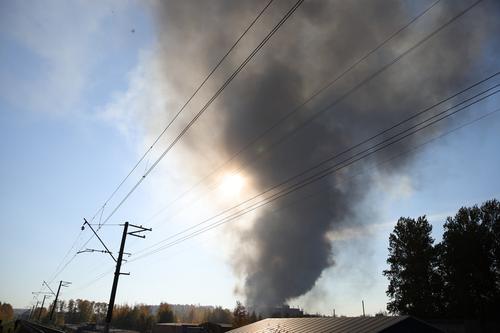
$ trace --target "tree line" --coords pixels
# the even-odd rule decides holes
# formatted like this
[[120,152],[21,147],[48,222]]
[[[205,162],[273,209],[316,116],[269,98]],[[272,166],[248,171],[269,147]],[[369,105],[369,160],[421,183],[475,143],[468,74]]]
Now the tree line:
[[398,221],[389,237],[389,253],[387,261],[389,268],[382,273],[390,280],[386,293],[390,299],[387,308],[392,314],[411,315],[423,318],[473,319],[490,320],[497,320],[500,309],[500,202],[495,199],[484,202],[481,206],[463,207],[453,216],[447,218],[443,226],[442,242],[436,243],[432,237],[432,226],[424,215],[417,218],[401,217]]
[[[200,324],[205,322],[218,323],[228,323],[239,326],[256,321],[258,319],[254,313],[249,314],[241,303],[238,301],[234,311],[218,306],[184,305],[162,303],[158,306],[154,306],[142,304],[138,304],[131,306],[127,304],[114,306],[113,315],[111,326],[117,328],[122,329],[135,330],[141,332],[150,332],[156,323],[166,323],[179,322]],[[95,323],[99,325],[103,324],[105,320],[107,309],[107,303],[101,302],[95,302],[83,299],[70,300],[68,301],[58,301],[55,313],[55,318],[53,323],[61,327],[67,324],[72,324]],[[37,308],[32,316],[35,320],[39,318],[41,322],[48,323],[51,307]]]

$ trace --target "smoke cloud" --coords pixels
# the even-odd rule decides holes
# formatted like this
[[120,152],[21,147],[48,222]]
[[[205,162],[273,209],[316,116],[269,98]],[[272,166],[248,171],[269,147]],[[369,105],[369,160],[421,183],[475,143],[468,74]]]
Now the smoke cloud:
[[[498,48],[498,41],[492,46],[493,32],[498,30],[498,5],[491,1],[485,1],[415,50],[311,122],[290,134],[294,129],[420,40],[469,5],[472,1],[441,1],[435,8],[286,121],[258,141],[231,165],[231,170],[243,166],[257,193],[294,175],[378,132],[483,77],[494,69],[494,60],[485,57],[486,53]],[[326,82],[330,81],[416,15],[431,5],[432,1],[413,2],[409,1],[305,1],[258,55],[254,58],[199,120],[209,124],[192,130],[182,142],[186,150],[195,150],[209,143],[219,160],[231,156],[300,104]],[[360,162],[360,166],[346,168],[261,209],[249,228],[237,231],[241,248],[235,251],[232,262],[235,270],[242,278],[242,290],[248,306],[259,309],[281,305],[311,290],[324,270],[336,263],[330,233],[347,225],[352,226],[376,221],[360,221],[358,212],[369,203],[364,200],[373,181],[368,172],[354,183],[348,180],[365,168],[377,166],[379,172],[389,177],[402,172],[412,163],[411,154],[380,167],[379,162],[416,144],[422,136],[417,136]],[[267,1],[229,1],[162,1],[154,4],[159,40],[158,58],[161,63],[162,78],[173,96],[167,112],[173,115]],[[296,1],[281,0],[275,1],[194,101],[182,119],[188,120],[291,6]]]

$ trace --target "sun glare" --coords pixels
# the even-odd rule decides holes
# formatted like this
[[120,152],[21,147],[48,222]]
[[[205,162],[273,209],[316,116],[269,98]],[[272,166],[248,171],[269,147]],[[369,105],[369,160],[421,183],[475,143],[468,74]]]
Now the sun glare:
[[245,180],[242,176],[237,174],[232,174],[234,175],[227,175],[223,178],[221,186],[222,193],[226,196],[229,196],[238,195],[241,191],[245,184]]

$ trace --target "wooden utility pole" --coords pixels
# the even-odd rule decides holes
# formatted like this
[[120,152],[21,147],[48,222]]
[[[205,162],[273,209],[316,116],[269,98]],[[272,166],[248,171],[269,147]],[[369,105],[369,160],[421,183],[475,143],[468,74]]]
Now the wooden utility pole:
[[35,306],[34,304],[31,310],[29,315],[28,320],[31,319],[32,314],[33,315],[35,307]]
[[122,273],[121,272],[121,266],[126,239],[128,228],[129,223],[125,221],[122,237],[118,258],[116,262],[116,266],[112,288],[109,302],[108,307],[106,319],[104,332],[107,333],[109,332],[109,327],[111,322],[114,305],[115,301],[116,293],[119,277]]
[[[53,292],[44,292],[40,291],[38,292],[32,292],[33,295],[37,295],[36,298],[37,302],[34,308],[34,312],[31,314],[30,315],[30,320],[32,316],[33,318],[36,316],[36,312],[39,303],[38,296],[43,294],[44,296],[43,301],[41,307],[42,308],[43,308],[44,302],[48,294],[49,295]],[[40,318],[41,310],[40,308],[39,316],[38,314],[38,319]],[[44,282],[45,284],[45,281]]]
[[44,295],[42,303],[40,309],[37,320],[39,321],[40,319],[41,315],[44,305],[45,300],[48,295]]
[[57,302],[61,287],[67,287],[72,282],[63,281],[61,280],[59,284],[59,286],[57,292],[55,296],[54,304],[53,304],[49,320],[52,321],[55,309],[57,305]]
[[[129,235],[141,238],[145,238],[145,235],[138,234],[145,231],[152,231],[152,228],[144,228],[144,227],[131,224],[129,222],[125,222],[123,226],[124,227],[122,237],[118,258],[116,259],[108,248],[89,223],[84,218],[84,223],[82,227],[82,231],[87,224],[107,251],[102,251],[109,254],[116,263],[115,273],[114,276],[110,299],[108,306],[104,330],[104,333],[109,333],[110,323],[111,323],[116,294],[118,284],[119,276],[122,275],[130,275],[130,273],[121,273],[121,268],[127,235]],[[138,229],[133,231],[128,231],[129,226]],[[95,252],[95,250],[91,250],[89,251],[81,251],[84,252]]]
[[34,309],[30,315],[29,318],[30,319],[34,316],[36,315],[36,310],[38,306],[39,302],[37,298],[36,306],[35,304]]

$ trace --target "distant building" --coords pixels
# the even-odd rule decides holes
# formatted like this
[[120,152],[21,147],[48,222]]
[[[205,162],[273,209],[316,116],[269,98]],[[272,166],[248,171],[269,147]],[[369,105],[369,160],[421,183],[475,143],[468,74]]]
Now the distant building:
[[260,310],[258,311],[260,315],[266,318],[268,317],[283,318],[293,318],[300,317],[304,316],[304,312],[300,308],[296,308],[290,307],[291,306],[285,304],[285,305],[274,307],[260,308]]
[[204,323],[200,324],[186,323],[157,323],[153,328],[152,333],[223,333],[228,331],[232,328],[232,324],[212,323]]
[[263,332],[310,333],[318,332],[331,333],[345,333],[349,332],[368,333],[383,333],[410,332],[435,333],[442,333],[444,332],[424,322],[409,316],[381,316],[379,317],[333,317],[311,318],[269,318],[229,331],[229,333],[259,333]]
[[[85,323],[81,324],[66,324],[64,327],[64,331],[68,333],[90,333],[103,332],[104,330],[104,326],[102,325],[98,325],[94,323]],[[110,328],[109,332],[112,333],[140,333],[137,331],[123,329]]]
[[233,328],[232,324],[222,323],[215,323],[208,322],[198,325],[204,328],[206,333],[224,333],[229,331]]
[[202,333],[204,329],[196,324],[184,323],[157,323],[153,328],[152,333]]

